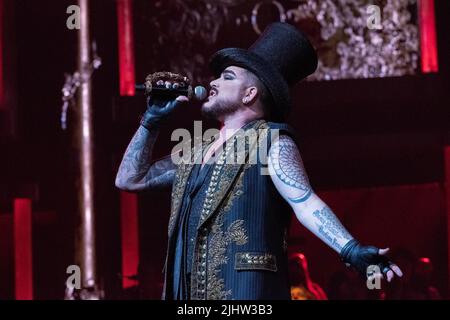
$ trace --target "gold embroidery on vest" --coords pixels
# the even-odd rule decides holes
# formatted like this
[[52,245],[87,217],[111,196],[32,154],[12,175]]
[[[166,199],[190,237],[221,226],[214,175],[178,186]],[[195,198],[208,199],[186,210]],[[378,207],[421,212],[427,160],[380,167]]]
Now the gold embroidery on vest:
[[187,183],[188,179],[196,161],[201,155],[206,146],[211,142],[204,141],[200,148],[198,145],[194,146],[191,150],[191,159],[192,163],[180,163],[178,166],[174,181],[171,197],[171,215],[170,213],[168,232],[169,238],[173,230],[174,226],[181,204]]
[[247,243],[248,239],[244,225],[244,220],[236,220],[228,227],[226,231],[222,231],[223,222],[221,216],[220,222],[216,224],[216,231],[212,230],[212,233],[209,246],[208,245],[209,252],[208,267],[207,300],[225,300],[232,295],[231,289],[225,291],[225,286],[224,279],[220,277],[221,269],[220,269],[223,264],[227,264],[229,258],[226,254],[227,247],[233,242],[237,245],[243,245]]
[[223,228],[223,219],[225,214],[230,210],[235,199],[236,199],[243,194],[243,175],[248,166],[246,166],[244,170],[240,175],[235,187],[226,201],[223,207],[216,218],[212,223],[211,228],[211,239],[208,245],[208,250],[209,254],[208,259],[208,273],[207,298],[213,300],[224,300],[233,295],[231,290],[225,290],[224,278],[220,278],[221,266],[229,261],[226,255],[226,250],[229,244],[233,242],[237,245],[243,245],[247,243],[248,239],[243,220],[237,220],[232,223],[224,233]]
[[[234,153],[241,154],[241,152],[245,152],[245,150],[235,150],[236,140],[238,138],[238,134],[229,139],[233,142],[227,144],[225,150],[222,152],[214,166],[210,182],[206,194],[207,195],[202,209],[200,220],[200,226],[214,213],[226,196],[240,171],[241,173],[246,165],[243,164],[231,164],[226,162]],[[251,129],[257,129],[257,131],[267,125],[265,121],[259,120]],[[250,146],[250,150],[251,150],[257,146]],[[240,145],[239,148],[245,148],[245,146]],[[233,147],[233,152],[230,151]]]
[[178,167],[174,181],[173,187],[172,194],[171,212],[168,225],[168,230],[169,236],[174,228],[174,225],[181,203],[187,180],[191,171],[191,165],[181,164]]
[[[198,241],[195,246],[193,266],[191,278],[191,299],[225,299],[231,295],[231,290],[225,291],[225,286],[224,279],[220,278],[220,266],[227,262],[226,252],[227,246],[233,242],[240,245],[245,244],[248,240],[243,220],[236,220],[228,227],[226,231],[223,230],[223,216],[231,207],[234,200],[243,193],[242,178],[249,164],[232,164],[226,163],[227,158],[230,154],[231,148],[235,147],[235,140],[236,136],[230,138],[233,143],[227,143],[225,150],[219,155],[218,159],[214,165],[210,181],[206,193],[205,201],[203,205],[198,228]],[[267,127],[265,121],[258,121],[251,127],[259,129]],[[210,225],[205,222],[213,216],[214,212],[218,213]],[[262,136],[265,133],[263,129]]]

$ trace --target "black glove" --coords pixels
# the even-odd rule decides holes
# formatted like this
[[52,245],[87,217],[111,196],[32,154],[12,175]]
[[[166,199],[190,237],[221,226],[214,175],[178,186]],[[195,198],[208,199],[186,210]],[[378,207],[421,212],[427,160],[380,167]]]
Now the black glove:
[[379,254],[379,248],[372,246],[363,246],[359,244],[359,242],[354,239],[346,244],[340,252],[340,256],[343,262],[349,265],[355,269],[365,278],[367,277],[368,266],[378,266],[381,272],[385,275],[389,271],[391,266],[394,265],[388,258],[384,256]]
[[177,99],[170,100],[158,99],[154,99],[150,97],[147,103],[147,110],[143,115],[141,119],[141,125],[149,130],[151,129],[158,128],[166,120],[168,115],[176,108],[186,100],[175,100]]

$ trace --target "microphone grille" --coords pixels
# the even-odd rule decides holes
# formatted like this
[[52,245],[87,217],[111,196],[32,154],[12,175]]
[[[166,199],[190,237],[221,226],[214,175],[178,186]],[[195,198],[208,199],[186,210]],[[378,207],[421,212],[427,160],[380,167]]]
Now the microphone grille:
[[194,93],[195,99],[200,101],[204,100],[207,96],[207,90],[202,86],[196,86],[194,89]]

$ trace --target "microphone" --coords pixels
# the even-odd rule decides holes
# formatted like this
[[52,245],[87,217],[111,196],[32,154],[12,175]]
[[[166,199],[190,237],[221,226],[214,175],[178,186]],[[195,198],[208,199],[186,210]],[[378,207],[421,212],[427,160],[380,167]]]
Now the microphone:
[[189,99],[194,98],[198,101],[202,101],[206,98],[208,94],[206,89],[202,86],[197,86],[192,90],[192,86],[186,87],[171,87],[169,88],[163,85],[155,86],[152,85],[149,89],[145,84],[136,84],[135,87],[137,91],[145,92],[146,95],[150,95],[154,97],[169,98],[173,98],[174,99],[178,96],[187,96]]

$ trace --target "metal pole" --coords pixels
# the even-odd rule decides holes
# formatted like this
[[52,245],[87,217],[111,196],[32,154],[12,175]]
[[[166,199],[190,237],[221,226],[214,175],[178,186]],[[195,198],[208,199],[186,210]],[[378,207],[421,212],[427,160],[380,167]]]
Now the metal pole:
[[100,294],[97,287],[96,262],[95,236],[94,195],[93,156],[93,136],[92,113],[91,84],[89,68],[91,62],[90,51],[89,18],[89,0],[78,0],[78,4],[80,8],[80,29],[78,32],[78,70],[80,70],[83,81],[78,92],[77,124],[76,137],[80,158],[79,160],[80,166],[79,206],[80,216],[79,240],[77,250],[81,273],[81,286],[80,299],[100,299]]

